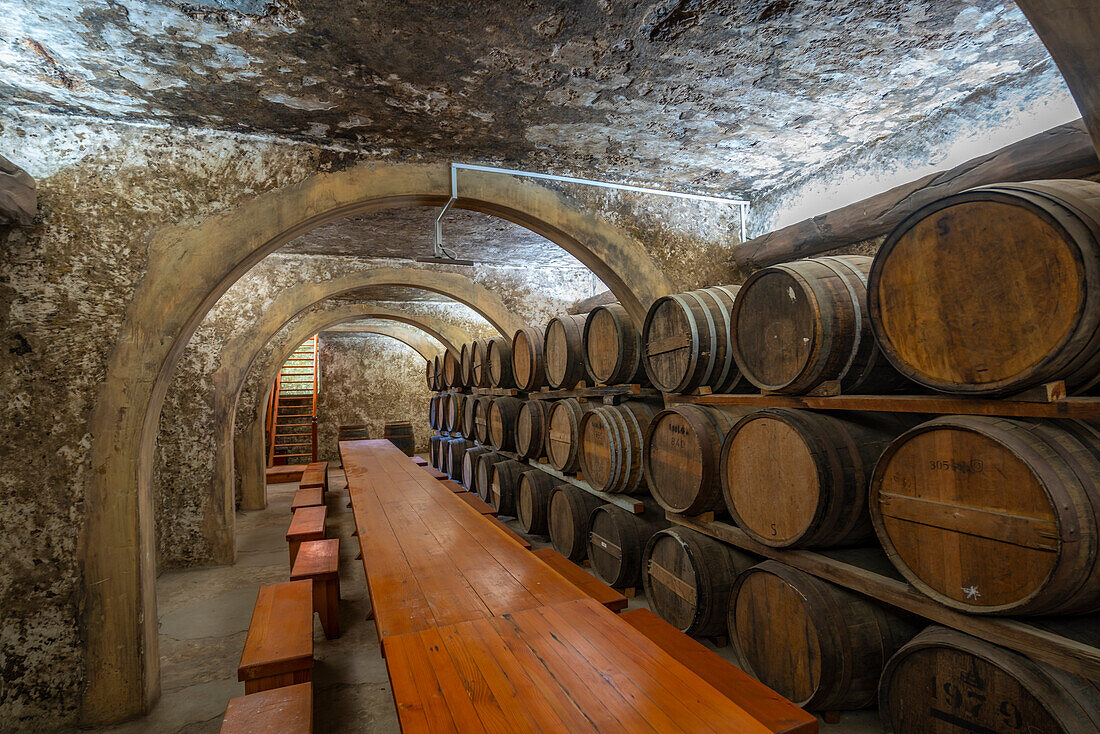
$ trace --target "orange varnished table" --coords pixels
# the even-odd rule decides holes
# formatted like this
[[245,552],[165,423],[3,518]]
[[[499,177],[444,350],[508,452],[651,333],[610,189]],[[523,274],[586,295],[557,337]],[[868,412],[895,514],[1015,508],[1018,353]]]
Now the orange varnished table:
[[666,652],[595,601],[588,599],[526,610],[393,637],[387,641],[387,664],[402,732],[432,732],[716,732],[746,734],[766,734],[771,730]]

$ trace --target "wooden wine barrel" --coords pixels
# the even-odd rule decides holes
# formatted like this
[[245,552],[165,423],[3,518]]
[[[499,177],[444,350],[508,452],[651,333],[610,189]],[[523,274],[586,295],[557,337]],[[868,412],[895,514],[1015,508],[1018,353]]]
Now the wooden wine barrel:
[[383,429],[383,438],[387,439],[409,456],[415,455],[415,439],[412,424],[407,421],[398,421],[396,422],[385,422]]
[[518,414],[524,402],[514,397],[497,397],[492,400],[488,413],[488,436],[489,442],[496,450],[515,451],[515,428]]
[[497,463],[508,460],[508,457],[495,451],[490,451],[479,456],[477,460],[477,465],[475,471],[476,478],[475,485],[471,490],[476,492],[481,499],[488,502],[490,497],[492,474],[492,467]]
[[880,458],[871,481],[869,505],[876,532],[890,559],[915,587],[947,606],[972,613],[1001,614],[1074,614],[1100,610],[1100,542],[1098,509],[1100,505],[1100,432],[1095,424],[1069,420],[1033,422],[977,416],[943,416],[917,426],[894,441]]
[[730,593],[736,574],[754,565],[753,558],[700,533],[683,527],[674,526],[655,533],[648,542],[643,554],[642,577],[647,599],[653,611],[681,631],[691,635],[712,636],[725,634]]
[[552,389],[572,389],[585,377],[583,333],[586,315],[562,315],[549,320],[545,331],[544,350],[546,379]]
[[589,522],[592,511],[603,503],[598,497],[569,484],[560,484],[553,489],[548,504],[548,521],[551,544],[559,553],[575,563],[579,563],[586,558]]
[[726,507],[735,523],[758,542],[774,547],[828,547],[856,545],[875,538],[867,508],[867,490],[875,463],[892,440],[912,426],[915,422],[888,414],[824,413],[782,408],[767,408],[746,415],[728,433],[721,448],[719,476]]
[[846,394],[896,391],[907,383],[886,360],[876,345],[867,314],[866,278],[872,259],[861,256],[837,256],[802,260],[761,269],[750,276],[742,286],[733,309],[733,352],[738,365],[745,378],[761,389],[788,394],[807,393],[827,381],[839,381],[841,392]]
[[522,473],[517,498],[517,520],[526,534],[549,535],[548,515],[550,495],[559,480],[547,473],[536,469],[532,469]]
[[658,411],[646,402],[630,401],[617,406],[602,406],[585,413],[580,422],[578,461],[587,482],[596,489],[611,493],[646,494],[647,490],[642,471],[643,439],[646,430]]
[[489,409],[493,398],[486,396],[476,398],[474,413],[474,438],[481,443],[489,443],[488,423]]
[[429,427],[436,430],[440,429],[442,425],[442,421],[440,417],[440,405],[445,402],[444,397],[439,395],[435,395],[430,398],[429,403]]
[[461,432],[462,428],[461,422],[465,407],[467,396],[461,393],[451,393],[446,401],[445,420],[445,429],[452,433]]
[[515,424],[515,449],[523,458],[532,459],[538,459],[544,454],[545,446],[545,435],[550,401],[529,399],[521,405]]
[[739,286],[715,286],[709,288],[662,297],[653,302],[647,314],[642,333],[644,368],[654,386],[665,392],[686,393],[708,385],[715,392],[731,392],[740,385],[741,377],[730,348],[731,313]]
[[913,618],[902,616],[855,593],[770,559],[743,572],[737,579],[728,606],[730,640],[741,657],[745,670],[777,693],[808,710],[832,711],[864,708],[874,704],[879,677],[889,657],[920,630]]
[[459,359],[453,351],[447,350],[444,355],[443,363],[444,383],[445,387],[460,387],[464,386],[462,379]]
[[426,359],[426,385],[428,390],[437,390],[435,380],[435,371],[436,363],[434,359]]
[[983,186],[938,200],[915,212],[888,236],[871,267],[868,289],[869,315],[885,356],[908,378],[932,388],[953,393],[991,395],[1017,392],[1048,381],[1064,380],[1070,392],[1091,392],[1100,380],[1100,184],[1082,180],[1056,180]]
[[726,433],[749,409],[679,404],[662,411],[650,422],[643,439],[643,467],[650,492],[660,505],[669,511],[693,515],[709,512],[726,515],[718,478],[719,453]]
[[1071,733],[1100,731],[1100,689],[1095,683],[1009,650],[945,627],[932,626],[917,635],[890,658],[882,674],[878,691],[879,714],[886,731],[901,734],[912,732],[943,734],[958,732],[1030,732]]
[[565,473],[575,473],[579,466],[578,452],[579,446],[579,427],[582,416],[589,408],[587,404],[571,398],[554,402],[549,409],[547,419],[546,442],[545,446],[547,459],[553,467]]
[[512,371],[511,340],[502,336],[491,337],[487,348],[488,374],[490,385],[497,388],[510,388],[515,386],[515,381]]
[[476,478],[477,463],[480,456],[491,452],[490,447],[480,446],[473,446],[467,449],[462,462],[462,475],[463,481],[460,483],[468,490],[476,493]]
[[478,398],[474,396],[466,396],[463,406],[463,417],[461,423],[461,432],[465,437],[476,440],[477,436],[475,414]]
[[486,501],[501,515],[513,517],[517,514],[516,502],[519,489],[521,475],[529,468],[527,464],[507,459],[491,465],[489,475],[489,495]]
[[463,483],[463,463],[467,450],[474,446],[473,442],[461,437],[456,437],[444,442],[444,467],[440,469],[446,472],[455,482]]
[[429,460],[432,467],[441,470],[441,463],[442,453],[439,447],[441,442],[449,437],[441,435],[433,435],[429,437]]
[[648,384],[648,378],[642,365],[642,355],[643,347],[640,334],[626,310],[618,302],[593,309],[587,316],[583,331],[583,356],[586,373],[593,383],[608,385],[641,383]]
[[588,554],[593,570],[597,576],[610,586],[618,588],[635,588],[641,585],[642,556],[649,539],[657,532],[670,526],[660,513],[648,511],[638,516],[611,504],[605,504],[595,508],[589,520]]
[[471,358],[472,362],[471,373],[472,381],[470,386],[486,387],[490,387],[488,364],[488,356],[487,351],[489,343],[489,338],[483,338],[474,341],[471,348]]
[[459,367],[462,380],[465,385],[473,386],[475,383],[473,376],[473,342],[467,342],[462,345],[460,350]]
[[435,368],[435,390],[443,390],[447,388],[444,368],[446,352],[442,354],[438,355],[434,358]]
[[512,342],[512,368],[515,385],[521,390],[530,391],[537,390],[546,384],[544,349],[545,334],[542,328],[529,326],[520,329],[515,332]]

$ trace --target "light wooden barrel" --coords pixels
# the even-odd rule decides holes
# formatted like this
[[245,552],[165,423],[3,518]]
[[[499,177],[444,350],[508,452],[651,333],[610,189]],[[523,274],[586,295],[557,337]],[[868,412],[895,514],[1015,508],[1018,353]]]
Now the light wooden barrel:
[[924,732],[931,734],[953,734],[957,732],[1001,732],[1088,733],[1100,731],[1100,689],[1095,683],[1006,649],[948,628],[932,625],[891,656],[881,677],[878,693],[879,714],[886,731],[895,733]]
[[547,458],[553,467],[565,473],[575,473],[579,466],[580,422],[583,415],[588,409],[588,403],[583,403],[571,398],[554,402],[548,410],[545,450]]
[[726,515],[718,478],[719,455],[726,433],[740,418],[748,413],[748,409],[681,404],[672,406],[657,414],[647,428],[643,441],[643,467],[650,492],[660,505],[669,511],[693,515],[709,512]]
[[730,599],[728,624],[731,642],[740,655],[746,671],[784,697],[809,710],[830,711],[866,708],[874,703],[879,679],[888,658],[919,631],[914,619],[894,613],[860,595],[777,562],[766,561],[747,570],[738,577]]
[[830,547],[862,544],[875,538],[867,508],[867,491],[874,465],[891,441],[912,426],[913,422],[887,414],[827,413],[781,408],[769,408],[749,413],[729,431],[721,448],[719,476],[726,507],[735,523],[758,542],[774,547]]
[[461,345],[459,362],[463,383],[472,387],[475,383],[473,376],[473,342],[468,342]]
[[440,429],[442,425],[442,421],[440,415],[441,410],[440,405],[445,402],[445,396],[436,395],[429,398],[429,427],[433,429]]
[[648,384],[648,378],[642,365],[642,355],[643,347],[640,334],[626,310],[618,302],[593,309],[587,316],[583,331],[583,356],[586,373],[593,383],[608,385],[641,383]]
[[515,386],[515,380],[512,372],[511,359],[511,339],[501,336],[491,337],[487,347],[488,375],[491,386],[498,388],[510,388]]
[[492,398],[487,396],[476,397],[474,412],[474,438],[481,443],[488,443],[489,439],[488,426],[489,414]]
[[583,333],[586,315],[562,315],[554,318],[549,321],[545,330],[544,353],[546,379],[552,389],[572,389],[585,377]]
[[383,429],[383,438],[387,439],[409,456],[415,455],[415,439],[412,424],[407,421],[397,421],[395,422],[385,422]]
[[447,350],[444,355],[443,363],[444,387],[460,387],[464,386],[459,359],[452,350]]
[[592,511],[603,503],[600,499],[591,494],[569,484],[560,484],[553,489],[548,504],[548,521],[551,544],[559,553],[575,563],[579,563],[586,558],[589,522]]
[[544,349],[545,334],[542,328],[531,326],[518,329],[513,336],[512,343],[512,368],[514,381],[517,388],[527,391],[537,390],[546,384]]
[[488,356],[487,351],[489,343],[489,338],[484,338],[473,341],[471,348],[471,386],[484,387],[490,387],[488,364]]
[[442,471],[441,465],[442,461],[442,452],[440,448],[440,443],[450,437],[441,435],[433,435],[429,437],[429,459],[432,467]]
[[635,588],[641,585],[642,556],[649,539],[657,532],[669,527],[669,523],[657,512],[648,511],[640,515],[633,514],[613,504],[603,504],[594,510],[589,519],[588,554],[592,568],[598,577],[610,586],[618,588]]
[[727,613],[731,589],[738,573],[752,566],[755,561],[752,557],[691,529],[674,526],[655,533],[647,543],[643,556],[642,577],[647,599],[653,611],[681,631],[691,635],[714,636],[725,634]]
[[488,413],[488,436],[489,442],[496,450],[515,451],[515,429],[517,417],[524,401],[511,397],[495,397],[490,405]]
[[579,428],[579,453],[578,460],[586,481],[596,489],[610,493],[645,494],[647,490],[642,471],[643,436],[658,410],[646,402],[630,401],[617,406],[602,406],[589,411],[582,416]]
[[475,471],[476,480],[474,485],[471,489],[483,500],[488,503],[491,491],[492,469],[493,465],[500,462],[508,460],[507,456],[494,451],[491,451],[480,455],[477,459],[477,464]]
[[545,435],[550,401],[529,399],[521,405],[515,424],[515,449],[523,458],[536,459],[544,455],[545,447]]
[[714,392],[731,392],[739,386],[741,376],[730,349],[731,314],[738,292],[738,286],[716,286],[660,298],[649,307],[642,331],[644,368],[654,386],[665,392],[688,393],[704,386],[711,387]]
[[789,394],[808,392],[828,381],[839,381],[842,394],[892,392],[907,384],[877,348],[867,313],[866,279],[872,259],[861,256],[837,256],[802,260],[770,267],[755,272],[743,283],[733,310],[733,342],[735,359],[744,377],[760,389]]
[[1100,610],[1100,542],[1098,509],[1100,505],[1100,432],[1095,424],[1069,420],[1033,422],[977,416],[943,416],[921,424],[895,440],[879,460],[872,479],[869,504],[875,529],[890,559],[915,587],[947,606],[974,614],[1074,614]]
[[517,506],[516,516],[521,527],[525,533],[537,535],[549,535],[548,514],[550,496],[558,481],[555,477],[537,469],[532,469],[522,473],[516,502]]
[[509,459],[492,464],[490,470],[489,496],[486,501],[501,515],[513,517],[517,514],[517,498],[521,476],[529,468],[527,464]]
[[448,431],[453,433],[462,431],[462,418],[464,413],[467,396],[461,393],[456,392],[449,395],[445,405],[445,427]]
[[1070,392],[1089,393],[1100,383],[1100,184],[1082,180],[1056,180],[983,186],[944,198],[918,210],[889,235],[870,268],[869,287],[869,315],[885,356],[907,377],[928,387],[953,393],[991,395],[1017,392],[1048,381],[1064,380]]
[[462,461],[462,473],[463,481],[460,483],[468,490],[476,493],[476,477],[477,464],[479,457],[492,451],[489,447],[475,445],[467,449]]
[[475,415],[478,398],[473,396],[466,396],[463,408],[463,416],[461,424],[461,433],[468,438],[476,440],[476,422]]
[[474,446],[473,442],[461,437],[456,437],[444,442],[443,446],[444,460],[444,466],[440,470],[446,472],[455,482],[463,483],[463,460],[468,449]]

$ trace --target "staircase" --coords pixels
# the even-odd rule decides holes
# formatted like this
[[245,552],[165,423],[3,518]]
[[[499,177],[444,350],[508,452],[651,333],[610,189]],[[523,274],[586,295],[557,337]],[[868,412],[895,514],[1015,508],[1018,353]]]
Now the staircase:
[[298,347],[282,367],[276,381],[268,411],[268,467],[307,464],[317,460],[317,336],[315,335]]

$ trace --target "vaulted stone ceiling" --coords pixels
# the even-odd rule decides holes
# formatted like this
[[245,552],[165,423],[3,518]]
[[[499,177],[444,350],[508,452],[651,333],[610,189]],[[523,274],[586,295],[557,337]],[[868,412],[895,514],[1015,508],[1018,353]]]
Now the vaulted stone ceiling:
[[560,2],[508,0],[465,2],[365,0],[0,0],[0,96],[21,108],[289,136],[405,159],[496,161],[525,167],[728,195],[751,195],[804,179],[872,144],[895,139],[899,149],[946,142],[929,127],[955,112],[986,119],[1068,97],[1049,56],[1015,5],[1004,0],[685,0]]

